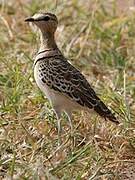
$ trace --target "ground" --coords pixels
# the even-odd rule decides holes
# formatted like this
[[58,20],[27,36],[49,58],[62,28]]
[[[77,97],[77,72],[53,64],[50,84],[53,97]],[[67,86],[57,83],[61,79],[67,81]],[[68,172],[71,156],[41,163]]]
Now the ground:
[[[0,1],[0,179],[61,179],[65,180],[69,179],[110,180],[124,179],[135,180],[135,73],[135,8],[133,2],[127,4],[122,1],[88,0],[53,1],[49,0],[44,1],[28,0],[14,0],[6,1]],[[70,136],[70,130],[66,115],[63,114],[62,121],[63,132],[62,133],[62,145],[58,147],[58,139],[56,125],[56,119],[50,105],[47,100],[37,87],[33,77],[33,60],[39,45],[39,38],[37,29],[31,25],[25,24],[24,19],[40,10],[51,11],[57,14],[59,21],[59,27],[56,34],[57,43],[64,55],[82,72],[93,87],[99,96],[115,113],[121,125],[116,125],[103,119],[96,115],[83,112],[75,112],[73,117],[74,133]]]

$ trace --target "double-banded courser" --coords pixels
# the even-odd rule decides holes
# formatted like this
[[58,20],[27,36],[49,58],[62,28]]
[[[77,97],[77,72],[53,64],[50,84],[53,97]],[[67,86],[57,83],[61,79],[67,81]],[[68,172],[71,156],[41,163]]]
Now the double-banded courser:
[[61,114],[64,110],[68,116],[69,122],[72,129],[71,117],[72,111],[77,109],[89,111],[94,110],[98,114],[105,119],[108,119],[113,122],[117,124],[119,123],[114,115],[100,99],[90,85],[86,79],[81,73],[81,72],[69,63],[58,48],[55,39],[55,32],[57,28],[58,24],[58,19],[54,14],[50,13],[37,13],[31,17],[26,19],[25,21],[34,23],[40,30],[41,45],[38,52],[34,62],[34,76],[37,84],[41,90],[47,97],[51,103],[54,110],[56,114],[58,121],[58,134],[60,131],[60,122]]

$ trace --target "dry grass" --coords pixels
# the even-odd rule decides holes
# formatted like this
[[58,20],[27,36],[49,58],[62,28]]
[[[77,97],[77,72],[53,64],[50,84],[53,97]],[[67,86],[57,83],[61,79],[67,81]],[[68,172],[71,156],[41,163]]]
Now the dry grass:
[[[0,100],[0,178],[3,179],[61,179],[65,180],[70,179],[108,180],[115,179],[127,179],[131,180],[135,179],[135,86],[135,59],[135,17],[133,8],[127,13],[119,13],[115,2],[94,0],[90,5],[89,0],[58,1],[54,4],[51,0],[43,1],[19,0],[17,1],[0,1]],[[104,122],[104,120],[97,116],[79,112],[74,114],[74,134],[70,137],[70,130],[65,115],[63,115],[63,129],[62,136],[63,144],[58,149],[57,140],[56,120],[48,102],[37,87],[33,78],[32,59],[38,47],[38,38],[28,25],[24,23],[24,19],[40,9],[52,10],[59,16],[60,24],[57,33],[57,38],[58,44],[66,56],[70,58],[73,64],[83,72],[98,94],[116,113],[121,123],[118,127],[110,122]]]

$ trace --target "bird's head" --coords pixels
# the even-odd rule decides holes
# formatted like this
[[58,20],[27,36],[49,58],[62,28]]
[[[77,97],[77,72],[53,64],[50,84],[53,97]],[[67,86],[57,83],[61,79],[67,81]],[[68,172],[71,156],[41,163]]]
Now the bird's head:
[[58,23],[58,19],[57,19],[56,15],[55,15],[51,13],[45,13],[41,12],[43,13],[37,13],[35,14],[31,17],[26,18],[25,20],[26,22],[30,22],[34,23],[37,27],[39,27],[42,32],[45,32],[51,34],[49,33],[53,33],[54,34],[57,28]]

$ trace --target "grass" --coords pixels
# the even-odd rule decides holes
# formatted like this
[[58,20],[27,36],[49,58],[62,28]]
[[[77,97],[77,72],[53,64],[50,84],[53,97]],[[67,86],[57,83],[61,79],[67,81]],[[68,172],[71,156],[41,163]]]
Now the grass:
[[[53,4],[51,0],[43,1],[39,0],[27,1],[12,1],[2,1],[0,4],[0,24],[1,28],[0,33],[0,129],[0,178],[3,179],[66,179],[87,179],[91,180],[100,179],[133,179],[135,165],[135,74],[135,63],[134,59],[135,55],[135,18],[134,11],[130,11],[125,13],[120,13],[117,8],[115,1],[111,3],[104,0],[100,1],[95,1],[90,5],[89,1],[57,1]],[[57,145],[58,139],[57,140],[56,120],[50,105],[47,100],[37,87],[33,77],[33,57],[38,49],[39,41],[35,28],[24,23],[24,19],[41,9],[50,10],[56,13],[60,21],[57,33],[57,40],[58,44],[65,56],[69,58],[73,64],[81,70],[104,102],[110,106],[116,114],[121,123],[118,127],[110,122],[106,122],[97,115],[93,115],[83,112],[76,112],[74,115],[74,133],[71,138],[70,131],[65,114],[63,114],[62,125],[63,129],[62,136],[63,144],[58,149]]]

